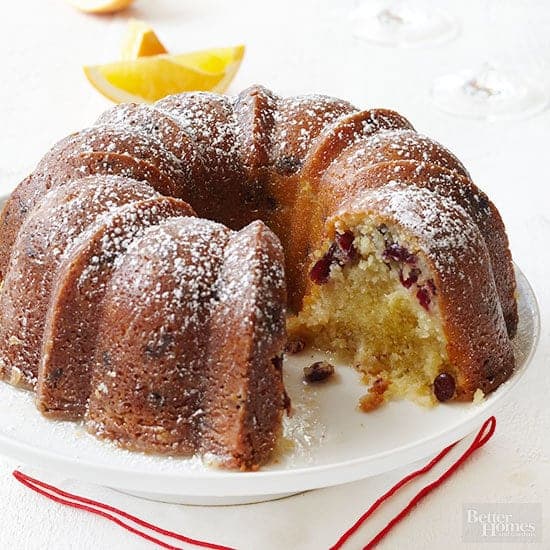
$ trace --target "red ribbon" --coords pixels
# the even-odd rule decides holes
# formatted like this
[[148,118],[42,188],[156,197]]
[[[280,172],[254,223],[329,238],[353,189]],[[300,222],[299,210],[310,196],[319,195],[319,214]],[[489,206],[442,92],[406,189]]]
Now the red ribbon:
[[[363,550],[369,550],[375,547],[389,532],[395,525],[408,515],[416,505],[432,491],[443,483],[477,450],[488,442],[494,434],[496,427],[496,419],[493,415],[483,424],[474,440],[462,455],[437,479],[423,488],[415,495],[404,509],[400,512],[364,546]],[[345,543],[375,511],[380,505],[390,498],[409,482],[418,477],[428,472],[448,454],[457,445],[458,441],[444,449],[421,469],[414,471],[397,483],[378,499],[373,504],[340,538],[329,550],[339,550]]]
[[181,550],[181,547],[170,545],[124,522],[126,520],[147,529],[185,543],[204,548],[215,550],[236,550],[230,547],[194,539],[161,528],[109,505],[66,492],[27,475],[19,471],[15,470],[12,475],[23,485],[55,502],[92,513],[105,518],[113,522],[127,530],[161,547],[171,550]]
[[[190,538],[161,528],[147,522],[109,505],[66,492],[27,475],[19,471],[15,470],[12,475],[23,485],[55,502],[74,508],[87,511],[109,520],[129,531],[161,547],[171,550],[181,550],[181,547],[171,545],[139,529],[140,527],[190,545],[215,550],[236,550],[230,547]],[[364,546],[363,550],[370,550],[384,538],[397,523],[410,514],[413,508],[432,491],[443,483],[478,449],[485,445],[492,437],[496,428],[496,420],[493,415],[483,425],[470,445],[458,459],[437,479],[420,490],[398,514]],[[446,456],[455,446],[459,442],[455,442],[443,450],[422,468],[415,471],[405,477],[374,502],[368,510],[350,527],[329,550],[339,550],[374,512],[381,505],[412,480],[428,472]]]

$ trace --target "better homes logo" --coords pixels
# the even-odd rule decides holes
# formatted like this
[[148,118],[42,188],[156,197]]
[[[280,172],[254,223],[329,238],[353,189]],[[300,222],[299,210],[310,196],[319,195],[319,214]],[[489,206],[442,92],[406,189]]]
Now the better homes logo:
[[462,519],[463,523],[463,542],[495,542],[526,543],[531,542],[536,543],[542,541],[542,509],[540,503],[472,503],[463,505]]

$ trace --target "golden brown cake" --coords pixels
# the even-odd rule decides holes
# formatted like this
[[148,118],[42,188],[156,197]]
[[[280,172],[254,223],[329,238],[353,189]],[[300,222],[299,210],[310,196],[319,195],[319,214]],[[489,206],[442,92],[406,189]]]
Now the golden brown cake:
[[0,216],[0,271],[3,281],[0,318],[0,372],[5,380],[37,391],[37,406],[46,415],[71,419],[84,418],[90,431],[132,449],[164,453],[213,455],[225,467],[255,468],[269,459],[279,432],[286,399],[282,383],[281,356],[285,341],[285,299],[288,291],[290,337],[338,355],[361,371],[371,389],[360,406],[369,411],[390,398],[408,397],[427,404],[451,400],[467,400],[495,389],[512,374],[515,365],[510,341],[517,327],[514,273],[505,230],[498,212],[455,156],[438,143],[417,133],[402,115],[383,109],[360,111],[345,101],[321,96],[281,98],[262,87],[253,87],[232,98],[202,92],[168,97],[152,105],[119,105],[104,113],[94,126],[59,141],[11,195]]

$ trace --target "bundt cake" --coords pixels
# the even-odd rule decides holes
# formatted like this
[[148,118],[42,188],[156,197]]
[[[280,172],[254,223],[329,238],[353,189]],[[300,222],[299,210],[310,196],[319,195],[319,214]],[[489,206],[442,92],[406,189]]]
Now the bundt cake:
[[13,193],[1,211],[0,271],[3,283],[0,311],[0,374],[7,382],[36,391],[37,408],[49,417],[84,420],[90,431],[130,449],[183,455],[200,454],[225,467],[253,469],[270,459],[288,403],[282,380],[282,354],[287,336],[340,356],[362,372],[366,383],[377,390],[361,400],[366,411],[389,399],[404,396],[429,404],[437,401],[469,400],[494,390],[514,372],[511,342],[517,323],[514,273],[506,234],[499,213],[454,155],[436,142],[417,133],[403,116],[385,109],[360,111],[344,101],[317,95],[281,99],[263,87],[252,87],[233,98],[201,92],[168,97],[152,105],[119,105],[104,113],[95,125],[58,142]]

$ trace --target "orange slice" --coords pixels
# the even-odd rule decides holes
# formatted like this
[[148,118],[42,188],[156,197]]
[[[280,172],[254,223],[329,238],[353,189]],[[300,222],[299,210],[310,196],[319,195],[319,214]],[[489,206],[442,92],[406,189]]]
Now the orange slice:
[[125,37],[121,49],[121,60],[133,60],[142,57],[164,54],[168,53],[151,27],[146,22],[133,19],[129,22]]
[[158,55],[101,65],[84,67],[84,71],[91,84],[103,95],[115,102],[153,102],[168,95],[188,91],[211,91],[219,93],[225,92],[240,66],[245,50],[244,45],[235,47],[214,49],[178,55]]
[[117,12],[127,8],[132,4],[134,0],[67,0],[72,6],[84,12],[89,13],[104,14]]

